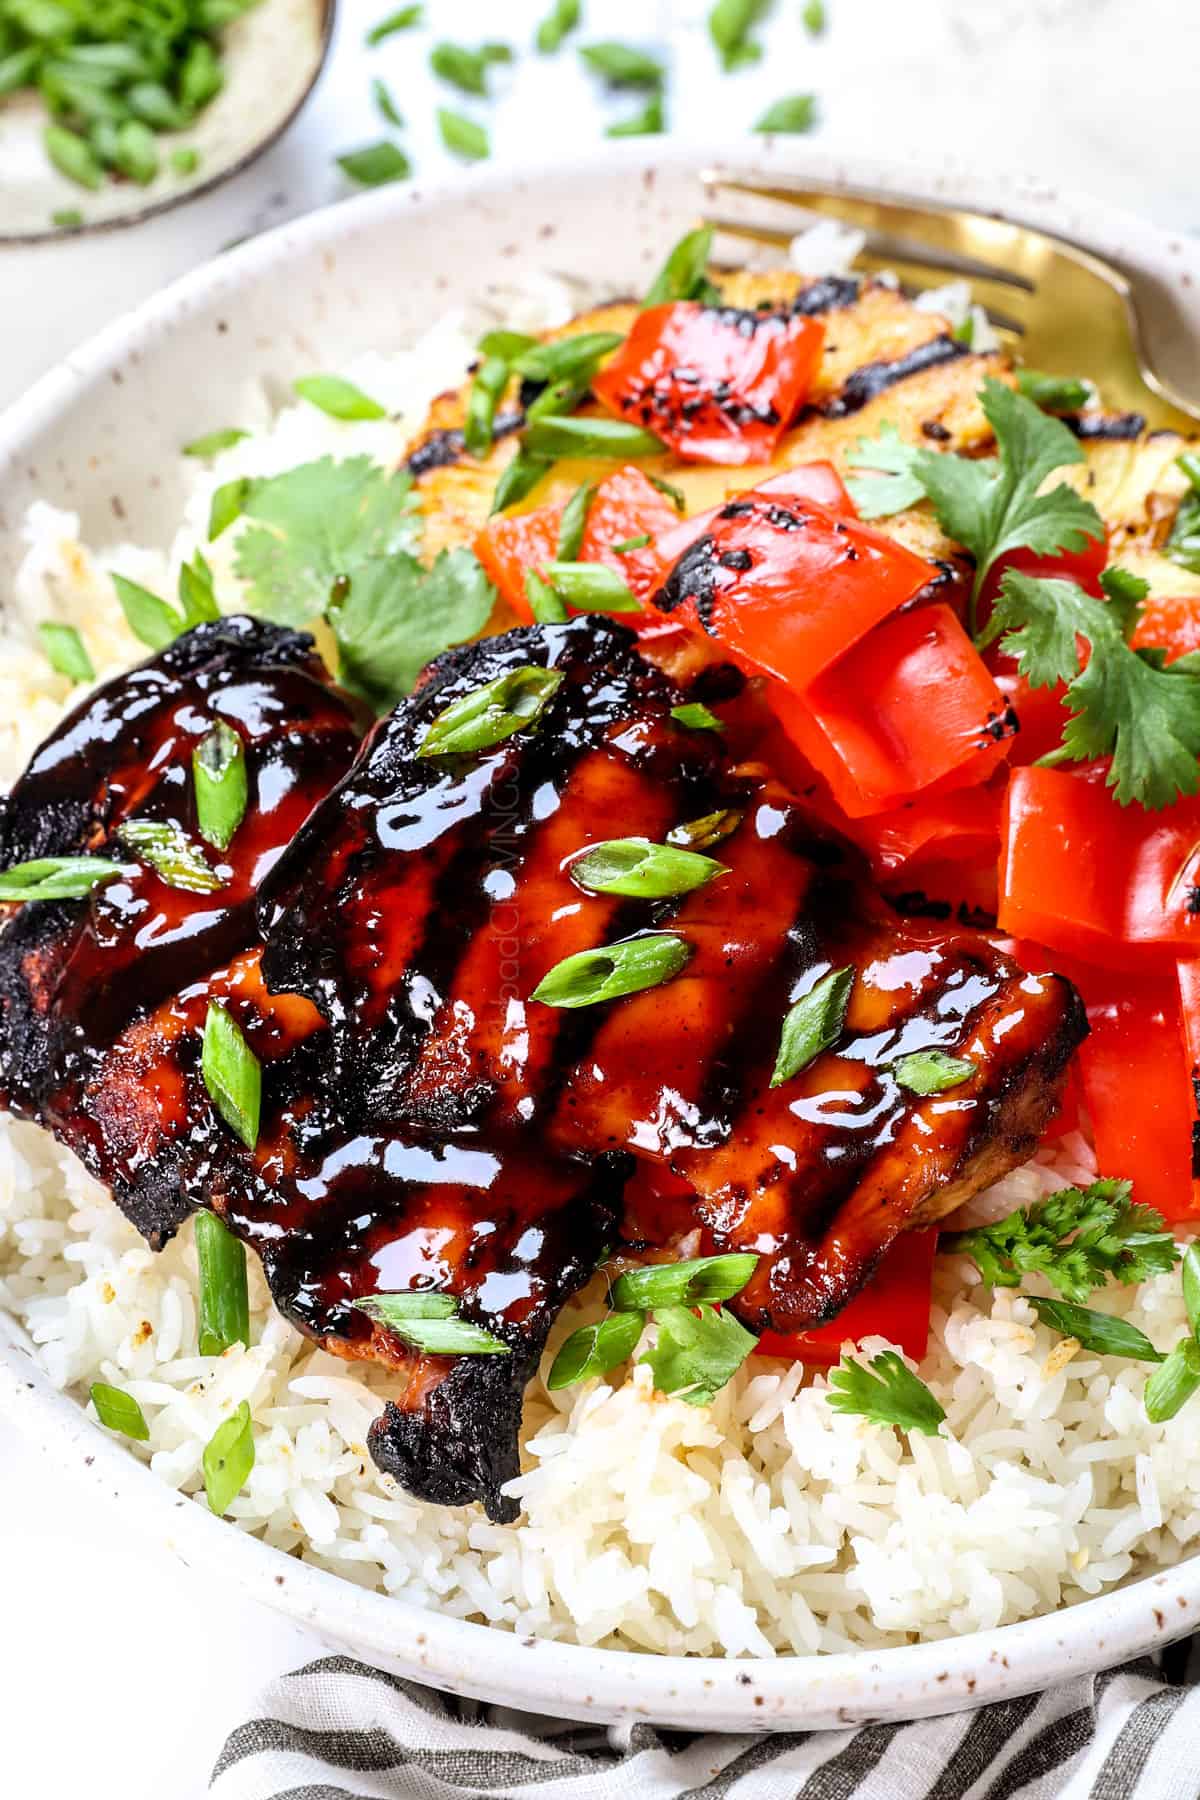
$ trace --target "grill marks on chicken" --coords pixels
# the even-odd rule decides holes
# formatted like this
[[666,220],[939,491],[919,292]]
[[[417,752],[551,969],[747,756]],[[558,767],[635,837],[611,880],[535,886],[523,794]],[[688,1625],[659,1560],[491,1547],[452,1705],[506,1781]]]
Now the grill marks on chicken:
[[[398,1385],[370,1437],[375,1459],[419,1496],[453,1504],[481,1498],[493,1518],[509,1519],[522,1395],[556,1313],[618,1239],[656,1251],[682,1240],[760,1253],[758,1275],[737,1304],[749,1322],[789,1330],[835,1313],[902,1228],[933,1219],[1026,1154],[1054,1105],[1058,1077],[1084,1028],[1074,991],[1056,977],[1029,977],[976,935],[900,924],[851,860],[758,765],[731,766],[715,734],[683,730],[670,717],[681,690],[640,656],[623,626],[590,616],[488,640],[438,659],[421,689],[372,732],[348,773],[355,721],[313,668],[305,640],[240,621],[201,629],[88,704],[39,753],[3,817],[3,860],[105,846],[130,807],[191,825],[182,781],[196,715],[220,707],[249,737],[257,803],[232,842],[230,885],[217,896],[146,895],[171,913],[172,957],[133,954],[144,915],[124,900],[108,989],[107,889],[87,904],[26,907],[0,939],[7,1002],[0,1073],[6,1103],[40,1118],[79,1151],[151,1241],[162,1241],[192,1205],[211,1205],[259,1255],[280,1309],[339,1356],[385,1363]],[[585,893],[570,880],[568,861],[591,842],[618,835],[663,839],[673,826],[722,810],[741,821],[713,851],[729,872],[682,899],[640,903]],[[677,979],[615,1003],[562,1012],[528,997],[561,958],[648,929],[677,931],[693,953]],[[507,671],[533,664],[563,677],[537,725],[471,756],[418,757],[427,726],[448,704]],[[262,1120],[257,1148],[247,1152],[215,1113],[199,1069],[200,1032],[210,1000],[226,1003],[263,1066]],[[353,1304],[370,1294],[437,1288],[508,1347],[508,1356],[424,1357]],[[783,1017],[792,998],[828,969],[850,964],[857,976],[843,1038],[786,1085],[769,1087]],[[932,1099],[908,1094],[890,1071],[898,1056],[934,1045],[977,1062],[971,1082]],[[669,1197],[647,1214],[638,1164]],[[92,974],[82,987],[63,978],[83,956]],[[148,787],[135,776],[141,766],[167,771]]]

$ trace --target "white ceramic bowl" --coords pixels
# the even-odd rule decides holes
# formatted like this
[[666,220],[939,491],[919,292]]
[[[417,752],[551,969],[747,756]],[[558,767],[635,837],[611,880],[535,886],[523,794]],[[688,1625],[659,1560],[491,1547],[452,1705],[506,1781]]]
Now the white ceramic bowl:
[[[456,300],[508,282],[522,263],[637,289],[701,204],[696,153],[631,144],[593,160],[527,176],[497,171],[436,191],[401,186],[329,209],[269,234],[193,273],[67,360],[0,421],[0,596],[18,555],[13,535],[27,504],[40,494],[81,513],[84,538],[110,540],[115,516],[134,541],[167,541],[180,508],[177,446],[210,421],[237,417],[248,378],[266,375],[282,383],[309,368],[345,362],[366,348],[398,346]],[[986,1633],[880,1652],[757,1661],[655,1657],[561,1646],[439,1616],[356,1586],[263,1546],[166,1487],[45,1379],[18,1327],[0,1315],[0,1407],[61,1464],[86,1470],[100,1500],[111,1499],[186,1562],[238,1586],[381,1667],[454,1691],[548,1714],[607,1720],[626,1718],[713,1729],[826,1728],[945,1712],[1031,1691],[1068,1676],[1107,1666],[1200,1627],[1200,1557],[1057,1614]],[[1154,279],[1156,328],[1180,345],[1200,339],[1200,240],[1177,238],[1102,207],[1027,185],[984,181],[949,167],[934,175],[818,156],[768,139],[751,152],[758,165],[1007,212],[1122,258]]]

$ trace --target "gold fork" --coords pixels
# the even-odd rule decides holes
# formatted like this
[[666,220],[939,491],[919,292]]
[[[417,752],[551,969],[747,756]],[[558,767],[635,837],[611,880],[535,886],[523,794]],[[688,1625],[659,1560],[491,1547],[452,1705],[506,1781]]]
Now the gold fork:
[[[716,168],[701,176],[710,199],[724,191],[802,208],[806,214],[832,218],[866,232],[866,244],[856,262],[870,271],[892,270],[909,289],[930,287],[930,271],[945,279],[965,278],[1003,340],[1029,366],[1060,376],[1090,375],[1108,404],[1145,415],[1148,425],[1193,434],[1200,421],[1200,393],[1190,397],[1152,365],[1131,282],[1120,269],[1075,244],[1002,218],[931,203],[889,199],[866,190],[835,188],[778,175],[767,181]],[[789,224],[712,212],[704,221],[726,235],[782,248],[810,219]]]

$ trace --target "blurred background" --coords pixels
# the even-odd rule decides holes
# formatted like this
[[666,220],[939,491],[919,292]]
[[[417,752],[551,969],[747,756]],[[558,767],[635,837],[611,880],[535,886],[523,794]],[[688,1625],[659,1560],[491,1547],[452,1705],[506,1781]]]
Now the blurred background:
[[[883,0],[772,0],[724,7],[721,17],[750,22],[722,59],[711,25],[712,0],[580,0],[580,20],[555,47],[537,48],[538,27],[556,15],[556,0],[428,0],[417,10],[389,0],[340,0],[328,59],[313,91],[281,138],[236,175],[134,226],[0,246],[0,404],[103,324],[230,244],[363,189],[344,165],[428,181],[466,174],[486,142],[486,166],[542,165],[604,145],[606,132],[662,129],[697,144],[748,133],[783,101],[785,120],[812,142],[935,167],[947,159],[1088,191],[1185,232],[1200,228],[1194,74],[1200,63],[1200,7],[1175,0]],[[145,1546],[90,1493],[76,1495],[5,1426],[0,1429],[0,1542],[4,1543],[6,1701],[15,1728],[5,1747],[5,1771],[12,1793],[88,1793],[102,1800],[198,1800],[220,1745],[266,1679],[323,1653],[318,1639],[224,1592],[207,1591],[159,1549]],[[312,28],[313,0],[257,0],[278,45],[228,85],[222,116],[233,136],[254,137],[296,34]],[[44,230],[52,206],[30,198],[46,170],[24,101],[0,98],[0,238],[28,228],[32,205]],[[662,65],[662,77],[618,87],[579,50],[598,43],[623,47]],[[462,86],[463,64],[430,54],[439,43],[475,51],[491,40],[504,46],[484,67],[482,95]],[[74,1628],[65,1643],[44,1597],[69,1592]],[[95,196],[67,189],[52,204],[87,217]],[[382,22],[416,10],[420,19],[380,32]]]
[[[721,0],[726,22],[751,21],[722,61],[710,23],[714,0],[579,0],[580,21],[554,49],[537,49],[538,27],[556,16],[556,0],[428,0],[416,9],[383,0],[339,0],[329,56],[314,90],[282,137],[258,159],[209,190],[135,226],[25,246],[1,243],[19,217],[27,230],[35,158],[16,136],[20,102],[0,100],[0,404],[100,325],[231,243],[361,190],[336,159],[387,141],[422,183],[465,171],[481,140],[448,148],[439,129],[438,110],[447,109],[485,133],[490,163],[535,165],[602,146],[606,132],[644,126],[700,143],[748,132],[781,100],[812,99],[809,108],[791,108],[789,123],[826,149],[842,147],[934,165],[947,158],[1091,192],[1185,230],[1200,227],[1194,107],[1186,84],[1200,62],[1200,8],[1177,0],[945,0]],[[323,9],[320,0],[258,0],[252,15],[233,25],[228,88],[212,110],[230,130],[250,139],[268,117],[287,54]],[[617,86],[579,53],[599,41],[637,51],[662,65],[662,84]],[[435,45],[474,49],[491,40],[512,56],[487,63],[482,96],[429,67]],[[275,39],[246,67],[235,53],[237,34],[251,27],[259,38],[270,27]],[[54,200],[93,217],[96,198],[64,184]],[[381,32],[381,25],[416,10],[418,21]],[[145,197],[171,189],[166,176]]]

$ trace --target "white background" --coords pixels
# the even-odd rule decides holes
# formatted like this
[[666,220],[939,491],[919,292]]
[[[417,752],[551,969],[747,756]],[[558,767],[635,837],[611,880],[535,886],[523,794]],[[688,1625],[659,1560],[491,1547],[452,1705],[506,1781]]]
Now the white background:
[[[1200,64],[1200,7],[1183,0],[941,0],[828,0],[829,34],[815,45],[798,25],[801,0],[776,0],[764,64],[733,77],[718,76],[702,25],[706,6],[654,0],[585,0],[588,37],[621,37],[668,54],[673,66],[672,129],[693,141],[733,133],[782,93],[815,90],[823,111],[816,141],[909,159],[947,149],[993,167],[1095,192],[1180,229],[1200,229],[1200,138],[1191,83]],[[5,1723],[4,1792],[34,1800],[198,1800],[225,1734],[250,1713],[257,1689],[271,1677],[323,1652],[318,1640],[140,1546],[116,1512],[69,1486],[0,1423],[0,1705]],[[0,401],[5,401],[100,324],[237,238],[346,193],[333,156],[383,135],[367,91],[372,75],[386,79],[409,123],[400,137],[423,177],[448,166],[433,132],[433,106],[446,103],[488,120],[497,156],[552,161],[558,149],[599,141],[604,121],[638,110],[639,96],[603,97],[567,50],[551,61],[530,56],[498,78],[491,108],[435,88],[423,71],[431,34],[405,34],[368,53],[362,31],[397,0],[345,0],[333,58],[316,96],[283,142],[253,168],[211,195],[134,231],[67,246],[0,252]],[[527,43],[544,5],[527,1],[426,0],[436,36]]]

